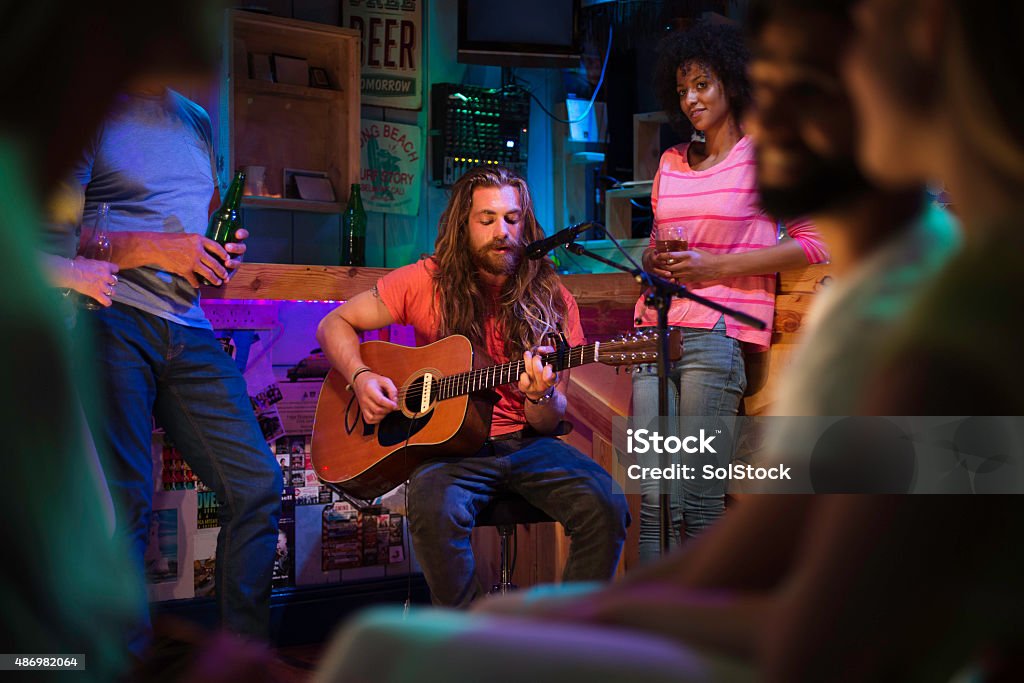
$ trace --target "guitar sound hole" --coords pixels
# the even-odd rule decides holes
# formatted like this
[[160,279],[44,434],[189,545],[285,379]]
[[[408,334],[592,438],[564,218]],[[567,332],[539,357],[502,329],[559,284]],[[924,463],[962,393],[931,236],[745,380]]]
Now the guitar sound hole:
[[[424,391],[424,383],[423,378],[419,378],[407,385],[404,403],[404,408],[410,413],[415,414],[420,412],[422,407],[422,399]],[[431,394],[428,406],[435,402],[438,388],[435,382],[431,388]]]

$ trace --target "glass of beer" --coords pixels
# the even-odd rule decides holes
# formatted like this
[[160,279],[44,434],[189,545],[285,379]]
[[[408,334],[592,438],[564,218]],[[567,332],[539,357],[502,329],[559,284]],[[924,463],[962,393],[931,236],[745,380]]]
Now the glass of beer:
[[659,225],[656,234],[655,249],[656,253],[677,252],[688,251],[688,243],[685,226],[678,224],[670,224],[668,225]]

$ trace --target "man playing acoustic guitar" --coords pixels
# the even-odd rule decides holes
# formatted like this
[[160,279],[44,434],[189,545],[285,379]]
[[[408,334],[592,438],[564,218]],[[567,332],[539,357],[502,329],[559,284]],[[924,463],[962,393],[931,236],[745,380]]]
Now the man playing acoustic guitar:
[[497,492],[513,491],[563,524],[573,540],[563,579],[569,581],[610,579],[618,561],[628,522],[627,504],[606,471],[572,447],[552,437],[565,412],[567,371],[559,373],[541,357],[554,349],[536,346],[548,334],[563,332],[572,347],[584,342],[576,301],[560,283],[548,259],[525,260],[524,245],[545,236],[536,219],[525,180],[500,167],[477,167],[460,178],[452,188],[450,201],[440,220],[434,255],[385,275],[372,290],[359,294],[327,315],[318,328],[318,339],[333,368],[350,382],[366,425],[376,425],[399,408],[400,392],[384,367],[367,367],[361,355],[358,333],[396,323],[414,326],[418,346],[453,335],[465,335],[476,351],[498,364],[522,357],[524,369],[516,382],[497,387],[489,437],[479,451],[468,457],[439,457],[420,465],[409,478],[408,511],[413,547],[437,605],[464,606],[482,593],[475,576],[470,534],[477,514]]

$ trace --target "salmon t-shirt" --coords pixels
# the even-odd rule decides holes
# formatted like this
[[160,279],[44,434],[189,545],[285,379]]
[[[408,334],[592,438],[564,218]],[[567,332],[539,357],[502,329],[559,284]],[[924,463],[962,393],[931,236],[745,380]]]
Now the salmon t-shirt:
[[[425,345],[440,339],[437,298],[432,275],[436,267],[432,258],[425,258],[413,264],[396,269],[378,280],[377,287],[381,300],[397,324],[409,325],[414,328],[417,345]],[[518,380],[495,388],[500,397],[493,411],[490,435],[495,436],[520,430],[525,427],[524,395],[518,390]],[[570,345],[574,347],[585,343],[578,307],[572,294],[562,285],[561,292],[568,311],[562,329]],[[495,322],[492,317],[485,323],[486,351],[495,364],[502,364],[510,361],[504,350],[505,341],[501,331],[496,329]]]

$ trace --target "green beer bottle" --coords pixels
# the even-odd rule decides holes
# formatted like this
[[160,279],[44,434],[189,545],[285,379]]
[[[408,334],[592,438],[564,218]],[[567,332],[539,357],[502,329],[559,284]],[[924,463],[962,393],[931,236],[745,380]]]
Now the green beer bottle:
[[[245,181],[245,171],[239,170],[235,175],[219,208],[211,215],[207,230],[206,237],[217,242],[222,245],[236,241],[235,233],[241,226],[239,212]],[[203,285],[212,285],[207,279],[201,276],[200,280]]]
[[353,183],[351,187],[350,197],[346,208],[342,215],[342,229],[341,266],[365,266],[365,247],[367,224],[367,218],[362,204],[359,184]]

